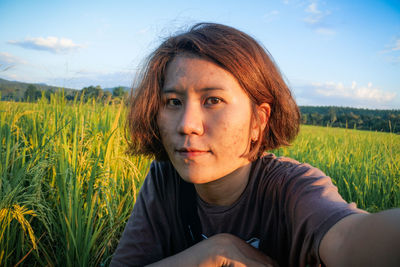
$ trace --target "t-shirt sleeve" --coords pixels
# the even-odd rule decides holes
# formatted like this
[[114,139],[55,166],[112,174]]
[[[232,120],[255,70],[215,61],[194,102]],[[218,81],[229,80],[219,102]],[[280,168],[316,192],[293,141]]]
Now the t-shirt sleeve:
[[284,208],[286,216],[286,227],[291,237],[291,244],[289,265],[294,266],[298,265],[303,266],[307,264],[311,266],[320,266],[322,263],[319,256],[319,246],[322,239],[328,230],[341,219],[351,214],[364,212],[356,207],[355,203],[348,203],[342,198],[338,192],[337,187],[333,185],[331,178],[326,176],[322,171],[307,164],[292,164],[288,162],[283,164],[288,164],[286,182],[283,189],[284,193]]
[[158,170],[154,161],[151,165],[150,170],[141,188],[132,213],[127,223],[117,248],[113,256],[110,266],[141,266],[155,262],[165,257],[165,244],[168,244],[169,233],[167,232],[169,228],[166,218],[165,209],[163,208],[159,190],[160,185],[156,178]]

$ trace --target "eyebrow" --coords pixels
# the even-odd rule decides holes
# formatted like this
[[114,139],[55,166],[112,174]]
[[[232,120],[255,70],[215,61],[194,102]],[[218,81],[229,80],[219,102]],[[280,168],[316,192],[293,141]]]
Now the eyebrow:
[[[162,91],[162,93],[166,94],[169,93],[173,93],[182,95],[186,92],[184,90],[180,90],[175,88],[163,88]],[[224,91],[225,89],[217,87],[206,87],[204,88],[196,89],[195,92],[199,92],[216,91],[214,90],[220,91]]]

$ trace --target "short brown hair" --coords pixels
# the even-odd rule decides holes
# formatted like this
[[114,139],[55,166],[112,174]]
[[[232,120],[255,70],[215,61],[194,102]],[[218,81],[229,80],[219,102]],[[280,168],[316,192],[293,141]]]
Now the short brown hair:
[[150,55],[139,79],[139,83],[134,93],[131,93],[130,104],[128,116],[128,125],[130,134],[129,149],[131,154],[153,156],[158,160],[167,160],[168,157],[161,140],[156,120],[161,101],[161,93],[164,83],[167,65],[178,55],[188,54],[209,60],[231,73],[237,80],[252,102],[253,117],[258,119],[258,114],[255,107],[263,103],[268,103],[271,108],[271,113],[266,127],[256,142],[251,145],[249,152],[246,156],[252,161],[261,155],[265,150],[278,148],[283,145],[288,145],[297,135],[299,130],[300,116],[298,107],[280,72],[269,53],[251,37],[243,32],[228,26],[212,23],[200,23],[193,26],[186,32],[168,38]]

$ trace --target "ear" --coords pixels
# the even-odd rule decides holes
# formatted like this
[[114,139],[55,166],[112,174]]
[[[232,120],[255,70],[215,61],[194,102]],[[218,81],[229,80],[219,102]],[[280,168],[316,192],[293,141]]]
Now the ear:
[[251,140],[254,142],[258,140],[259,136],[264,130],[269,120],[271,111],[270,105],[267,103],[262,103],[256,107],[258,115],[258,120],[256,120],[253,124],[251,136]]

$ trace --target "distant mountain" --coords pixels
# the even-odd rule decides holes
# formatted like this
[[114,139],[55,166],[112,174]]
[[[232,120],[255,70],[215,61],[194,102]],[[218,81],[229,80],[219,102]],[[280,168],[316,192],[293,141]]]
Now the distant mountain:
[[[35,88],[41,91],[48,91],[55,92],[61,89],[63,89],[66,96],[73,96],[76,92],[81,91],[81,89],[63,88],[56,86],[48,85],[45,83],[28,83],[15,81],[11,81],[4,79],[0,78],[0,90],[1,100],[6,100],[23,101],[25,94],[25,92],[30,85],[36,86]],[[113,93],[114,88],[121,87],[126,92],[130,92],[131,88],[124,86],[116,86],[114,87],[101,89],[105,92]]]
[[24,94],[29,85],[33,85],[34,86],[39,90],[43,91],[47,91],[49,90],[53,92],[63,89],[66,95],[72,94],[76,91],[78,91],[77,89],[67,88],[60,88],[62,87],[48,85],[44,83],[27,83],[15,81],[11,81],[3,79],[0,78],[0,88],[1,100],[7,100],[11,99],[18,100],[22,100],[24,96]]
[[[26,88],[30,85],[34,85],[35,86],[39,89],[45,90],[52,89],[59,89],[62,87],[56,86],[48,85],[45,83],[28,83],[16,81],[11,81],[4,79],[0,78],[0,86],[9,86],[17,88]],[[78,89],[66,88],[62,88],[66,90],[71,90],[75,91]]]

